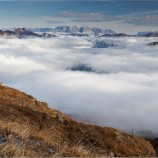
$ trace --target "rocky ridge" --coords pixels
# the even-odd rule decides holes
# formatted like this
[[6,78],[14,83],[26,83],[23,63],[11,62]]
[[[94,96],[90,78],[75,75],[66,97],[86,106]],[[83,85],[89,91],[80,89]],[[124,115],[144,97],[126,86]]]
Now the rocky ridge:
[[0,30],[0,36],[3,37],[13,37],[22,38],[33,37],[37,37],[46,38],[57,37],[55,35],[48,33],[43,33],[41,34],[35,33],[24,28],[18,28],[12,31],[8,30],[4,31]]

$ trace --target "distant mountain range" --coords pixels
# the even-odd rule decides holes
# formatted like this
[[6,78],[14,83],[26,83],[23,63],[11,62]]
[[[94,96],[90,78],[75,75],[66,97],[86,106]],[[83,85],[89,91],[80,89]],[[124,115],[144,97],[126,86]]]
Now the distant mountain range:
[[33,32],[60,32],[64,33],[79,34],[83,34],[87,33],[85,34],[101,35],[107,34],[110,35],[115,35],[116,33],[116,32],[110,29],[93,28],[86,26],[80,26],[82,27],[74,26],[58,26],[54,28],[29,28],[27,29]]
[[35,33],[27,29],[23,28],[18,28],[14,30],[6,30],[4,31],[0,30],[0,36],[3,37],[14,37],[21,38],[32,37],[36,37],[47,38],[56,37],[56,36],[52,34],[46,33],[45,32],[41,34]]
[[147,32],[138,32],[137,36],[141,36],[152,37],[158,37],[158,31],[149,31]]
[[29,30],[33,32],[57,32],[66,33],[74,35],[78,35],[81,34],[85,36],[88,35],[92,35],[104,37],[107,36],[123,37],[130,36],[128,37],[135,36],[133,37],[137,36],[154,37],[158,37],[158,31],[139,32],[135,35],[131,35],[123,33],[117,33],[113,30],[109,29],[105,29],[94,27],[90,28],[92,27],[86,26],[58,26],[54,28],[47,28],[49,27],[41,28],[26,28]]
[[146,45],[153,47],[157,47],[158,46],[158,42],[152,42]]
[[158,37],[158,32],[156,31],[152,32],[138,32],[138,34],[136,35],[131,35],[123,33],[117,33],[114,31],[110,29],[105,29],[97,28],[93,27],[93,28],[86,26],[80,26],[82,27],[74,26],[58,26],[54,28],[43,27],[45,28],[16,28],[4,29],[0,30],[0,36],[6,37],[10,37],[11,36],[19,38],[34,37],[38,37],[47,38],[56,37],[55,33],[56,34],[59,33],[74,36],[83,37],[88,36],[107,37]]

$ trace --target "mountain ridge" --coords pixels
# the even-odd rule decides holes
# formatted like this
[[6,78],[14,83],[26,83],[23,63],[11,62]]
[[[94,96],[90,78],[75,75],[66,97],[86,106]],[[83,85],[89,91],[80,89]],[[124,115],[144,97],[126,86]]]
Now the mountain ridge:
[[155,152],[151,144],[147,141],[142,138],[126,134],[119,131],[113,128],[101,127],[94,125],[80,123],[74,120],[68,116],[54,109],[50,109],[46,103],[37,101],[34,97],[18,90],[8,87],[0,83],[0,156],[15,157],[21,156],[36,157],[42,156],[47,157],[57,156],[58,157],[73,157],[116,156],[130,157],[133,156],[147,156],[145,157],[156,156]]
[[81,26],[82,27],[74,26],[57,26],[59,27],[51,28],[47,28],[49,27],[43,28],[16,28],[4,29],[0,30],[0,36],[7,37],[11,36],[19,38],[34,37],[47,38],[56,37],[55,33],[63,33],[67,35],[82,37],[87,36],[87,37],[91,36],[102,37],[158,37],[158,32],[156,31],[142,32],[138,32],[137,35],[131,35],[123,33],[117,33],[114,31],[110,29],[103,29],[95,27]]
[[75,26],[77,25],[71,26],[64,25],[62,26],[58,26],[54,28],[44,27],[46,28],[25,28],[33,32],[58,32],[73,33],[71,34],[76,33],[85,33],[97,35],[102,34],[107,34],[112,35],[116,34],[116,32],[110,29],[105,29],[94,27],[90,28],[92,27],[86,26]]

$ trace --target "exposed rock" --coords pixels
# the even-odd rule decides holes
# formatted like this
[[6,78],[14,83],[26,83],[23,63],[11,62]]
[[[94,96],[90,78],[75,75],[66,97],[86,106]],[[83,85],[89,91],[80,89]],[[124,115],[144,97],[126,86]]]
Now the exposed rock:
[[66,34],[68,35],[80,37],[89,37],[89,34],[85,33],[72,33],[70,34]]
[[8,144],[7,143],[8,141],[6,135],[2,132],[0,132],[0,145]]
[[40,35],[27,30],[24,28],[19,28],[15,29],[14,33],[15,32],[17,37],[21,38],[30,37],[40,37]]
[[1,82],[0,83],[1,86],[5,86],[5,84]]
[[84,64],[81,64],[74,66],[70,68],[67,69],[70,69],[72,71],[77,71],[90,72],[94,72],[94,71],[91,67]]
[[98,40],[93,43],[93,48],[104,48],[113,47],[117,47],[118,45],[111,42],[100,41]]
[[146,45],[153,47],[157,47],[158,46],[158,42],[152,42]]
[[59,114],[57,114],[57,119],[62,123],[64,123],[64,121],[63,117]]
[[50,154],[55,153],[56,149],[53,147],[48,147],[48,151]]
[[41,37],[48,38],[56,37],[57,36],[47,33],[42,33]]
[[47,38],[57,37],[55,35],[47,33],[42,33],[41,35],[37,33],[35,33],[29,30],[30,29],[22,28],[18,28],[13,31],[8,31],[10,30],[4,31],[0,30],[0,36],[5,37],[13,37],[22,38],[33,37],[37,37],[40,38],[38,37]]
[[154,32],[150,32],[145,35],[147,37],[158,37],[158,32],[156,31]]
[[69,33],[73,35],[74,34],[78,35],[81,34],[85,34],[83,35],[90,34],[96,35],[96,36],[105,34],[110,35],[114,35],[116,34],[115,31],[114,31],[110,29],[93,28],[91,28],[87,26],[80,26],[82,27],[74,26],[59,26],[55,28],[54,31],[59,32]]

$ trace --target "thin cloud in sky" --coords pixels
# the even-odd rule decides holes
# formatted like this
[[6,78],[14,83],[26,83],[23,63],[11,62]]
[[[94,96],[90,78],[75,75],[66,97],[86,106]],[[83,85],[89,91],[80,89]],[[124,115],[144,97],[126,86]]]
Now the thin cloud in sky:
[[133,15],[116,16],[111,16],[103,15],[103,14],[99,12],[93,13],[83,13],[67,11],[63,11],[65,12],[60,12],[59,15],[61,17],[70,18],[70,17],[74,19],[71,21],[75,21],[80,22],[78,21],[87,22],[101,22],[101,21],[106,23],[107,21],[118,22],[126,23],[130,24],[141,25],[158,25],[158,15],[156,14],[148,15],[134,16],[136,15],[131,16]]

